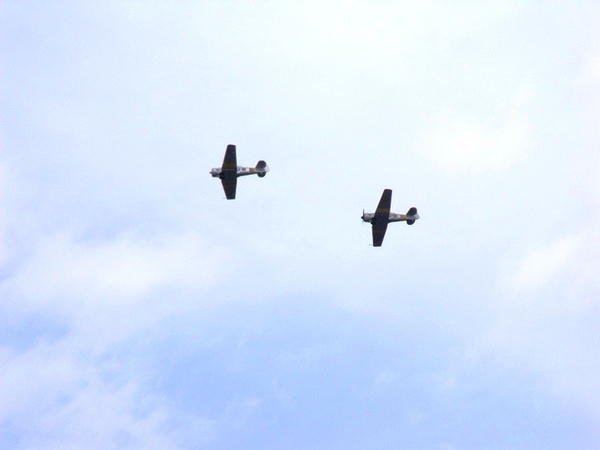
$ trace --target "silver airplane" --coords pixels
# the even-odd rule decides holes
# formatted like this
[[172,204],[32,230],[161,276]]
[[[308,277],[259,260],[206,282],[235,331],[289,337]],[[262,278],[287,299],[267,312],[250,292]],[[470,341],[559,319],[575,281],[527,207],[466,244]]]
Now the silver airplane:
[[236,149],[235,145],[231,144],[227,146],[223,162],[222,167],[218,168],[214,168],[209,172],[213,177],[217,177],[221,179],[222,184],[227,200],[235,199],[237,183],[237,178],[241,176],[256,174],[261,178],[265,176],[269,169],[265,161],[261,160],[257,163],[256,167],[243,167],[237,165]]
[[411,207],[406,214],[396,214],[390,212],[392,193],[392,189],[384,189],[383,193],[375,213],[367,213],[363,212],[361,219],[365,222],[371,223],[372,227],[373,245],[375,247],[381,247],[387,229],[388,223],[392,222],[405,221],[409,225],[411,225],[420,218],[415,207]]

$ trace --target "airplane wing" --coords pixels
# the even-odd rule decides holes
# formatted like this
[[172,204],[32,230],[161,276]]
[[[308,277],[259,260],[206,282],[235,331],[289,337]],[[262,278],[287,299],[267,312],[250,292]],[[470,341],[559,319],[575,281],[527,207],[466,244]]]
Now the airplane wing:
[[373,246],[377,247],[381,246],[388,226],[391,203],[392,193],[392,189],[385,189],[382,194],[380,201],[375,212],[375,215],[371,223],[372,223]]
[[382,244],[387,228],[387,223],[384,224],[386,225],[380,225],[376,223],[372,225],[372,229],[373,245],[375,247],[380,247]]
[[224,191],[227,199],[235,199],[237,183],[237,179],[235,176],[231,178],[230,177],[224,178],[221,180]]
[[223,188],[227,199],[235,199],[237,183],[237,167],[236,146],[232,144],[227,145],[227,146],[223,162],[221,174],[220,176]]
[[226,151],[223,161],[222,170],[237,170],[237,169],[236,146],[231,144],[227,146]]
[[392,191],[391,189],[384,189],[383,193],[377,208],[374,215],[385,215],[389,219],[390,209],[391,205]]

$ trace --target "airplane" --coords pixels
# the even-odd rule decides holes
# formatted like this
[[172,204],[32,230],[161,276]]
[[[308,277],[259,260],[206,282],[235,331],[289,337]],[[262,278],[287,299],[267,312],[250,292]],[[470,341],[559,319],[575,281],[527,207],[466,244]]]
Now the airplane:
[[409,225],[411,225],[420,218],[415,207],[411,207],[406,214],[396,214],[390,212],[392,193],[392,189],[384,189],[383,193],[375,213],[365,213],[363,209],[362,222],[368,222],[372,225],[373,247],[381,247],[387,229],[388,223],[392,222],[405,221]]
[[261,160],[257,163],[256,167],[243,167],[237,165],[236,149],[235,145],[231,144],[227,146],[222,166],[221,168],[213,168],[209,173],[214,177],[220,178],[227,200],[235,199],[237,183],[237,178],[241,176],[256,174],[261,178],[265,176],[269,169],[265,161]]

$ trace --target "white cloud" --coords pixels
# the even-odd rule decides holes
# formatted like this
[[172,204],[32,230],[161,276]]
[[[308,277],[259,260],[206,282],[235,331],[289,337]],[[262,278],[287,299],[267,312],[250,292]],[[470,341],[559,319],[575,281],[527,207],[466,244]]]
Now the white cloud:
[[523,7],[513,2],[489,2],[483,5],[479,2],[455,4],[450,5],[443,2],[435,2],[367,4],[355,1],[339,1],[330,3],[320,11],[320,20],[325,28],[327,34],[332,36],[343,48],[361,51],[366,50],[382,55],[420,48],[423,40],[431,40],[436,46],[449,47],[457,38],[467,35],[472,35],[487,29],[494,23],[519,10]]
[[[21,443],[24,447],[44,449],[61,448],[79,448],[96,449],[119,448],[168,449],[180,448],[178,441],[188,438],[197,443],[207,443],[214,435],[215,422],[208,419],[188,417],[174,426],[171,420],[175,414],[162,398],[155,395],[142,392],[135,377],[129,376],[123,381],[123,373],[114,374],[110,366],[90,359],[83,353],[76,351],[67,339],[52,345],[42,344],[24,353],[16,354],[5,349],[0,349],[0,422],[26,437]],[[193,434],[183,428],[191,426]]]
[[[5,234],[8,227],[6,209],[7,198],[6,189],[8,184],[6,179],[7,175],[5,166],[0,160],[0,268],[2,268],[7,259],[7,251],[5,241]],[[2,137],[0,134],[0,140]]]
[[[439,333],[450,327],[465,327],[468,337],[478,333],[490,319],[477,317],[490,299],[482,294],[493,261],[465,256],[468,247],[449,243],[472,239],[472,228],[450,227],[441,210],[467,190],[442,195],[449,185],[435,176],[410,145],[422,123],[417,118],[431,111],[438,119],[421,139],[421,150],[437,167],[451,175],[504,171],[528,154],[528,91],[517,93],[503,113],[489,115],[489,110],[437,116],[439,109],[477,94],[504,97],[515,85],[492,90],[498,74],[485,72],[477,90],[458,92],[473,81],[461,73],[437,87],[448,71],[437,56],[453,63],[462,52],[465,64],[472,60],[472,43],[482,41],[482,53],[510,36],[516,23],[502,30],[495,26],[517,3],[487,2],[396,4],[344,2],[313,7],[272,8],[249,2],[237,7],[186,2],[178,9],[167,3],[143,6],[133,3],[92,7],[101,14],[64,15],[64,27],[54,27],[52,20],[43,19],[52,66],[38,63],[39,44],[15,52],[15,61],[29,61],[40,70],[21,80],[14,98],[31,114],[15,119],[35,127],[22,129],[31,136],[41,129],[74,139],[67,146],[61,139],[49,150],[43,135],[31,146],[29,158],[13,158],[26,178],[34,178],[34,192],[14,215],[10,233],[26,236],[27,244],[10,242],[17,257],[0,286],[0,314],[10,313],[24,330],[29,312],[40,313],[43,319],[66,318],[65,333],[55,344],[42,343],[18,355],[12,347],[23,347],[39,337],[35,329],[13,339],[0,353],[0,417],[22,419],[21,439],[35,447],[33,428],[56,434],[44,442],[88,448],[118,446],[171,448],[175,443],[166,430],[172,418],[209,439],[221,422],[243,423],[268,406],[255,399],[251,379],[246,392],[227,404],[223,419],[185,418],[143,391],[144,382],[130,366],[109,356],[123,353],[123,343],[137,345],[146,338],[157,341],[170,330],[148,326],[197,304],[231,298],[281,300],[308,294],[336,305],[357,304],[357,316],[378,316],[369,326],[378,329],[382,320]],[[499,289],[504,295],[491,320],[485,350],[503,352],[512,367],[535,367],[566,393],[594,388],[595,351],[580,333],[598,291],[598,264],[584,235],[572,235],[527,253],[520,252]],[[222,140],[273,155],[273,173],[263,182],[242,182],[239,202],[223,202],[219,183],[205,173],[222,155]],[[357,228],[363,202],[374,202],[388,180],[399,193],[394,207],[428,205],[417,228],[393,228],[380,252],[369,248],[370,230]],[[399,373],[378,369],[371,390],[386,398]],[[536,83],[540,82],[516,60],[506,59],[498,63]],[[93,236],[118,233],[115,239],[88,241],[74,238],[71,229],[87,230]],[[485,250],[503,224],[496,220],[479,235]],[[311,368],[323,358],[318,348],[310,354],[292,352]],[[471,207],[471,225],[490,217],[485,206]],[[544,43],[528,42],[528,56],[555,50]],[[130,231],[171,229],[167,235],[141,236]],[[211,365],[210,358],[184,356],[187,363]],[[74,26],[66,20],[70,16],[85,33],[63,34]],[[172,348],[187,349],[190,345],[183,333]],[[276,396],[289,399],[294,391],[283,384]],[[425,341],[423,359],[435,360],[436,354]],[[138,375],[151,377],[161,367],[144,367]],[[143,347],[138,357],[152,365],[149,349]],[[168,386],[170,398],[188,394]],[[480,184],[482,198],[496,194]],[[452,376],[445,390],[458,391]],[[355,76],[365,72],[383,83]],[[222,399],[228,395],[226,383],[220,385]]]
[[579,244],[578,240],[574,237],[568,236],[557,241],[543,248],[534,250],[527,253],[519,264],[518,268],[514,277],[514,284],[520,287],[537,286],[544,285],[562,272],[573,263]]
[[450,119],[451,115],[445,115],[434,121],[434,125],[426,128],[418,145],[430,161],[441,170],[452,176],[467,173],[477,174],[490,171],[503,171],[525,157],[529,141],[527,120],[522,110],[529,102],[532,96],[528,90],[524,90],[513,96],[511,108],[498,122],[483,122],[475,120],[461,119]]
[[547,391],[571,404],[575,404],[590,412],[596,420],[600,420],[600,381],[597,376],[600,366],[600,361],[595,343],[600,336],[598,331],[600,324],[596,313],[600,307],[600,265],[599,261],[600,243],[597,221],[576,234],[563,237],[537,249],[528,251],[512,264],[512,269],[503,268],[499,278],[497,302],[490,311],[491,323],[474,350],[481,357],[493,356],[492,360],[505,367],[511,367],[518,371],[533,374],[538,377]]
[[[0,283],[0,293],[3,298],[0,308],[6,320],[16,323],[29,317],[43,316],[62,325],[78,348],[96,355],[101,355],[167,316],[210,306],[216,302],[223,301],[223,297],[205,294],[234,268],[228,251],[218,248],[210,248],[196,235],[187,234],[179,236],[168,235],[161,238],[140,240],[129,236],[122,236],[111,241],[89,242],[75,242],[67,235],[61,235],[42,241],[33,256],[14,269],[14,273]],[[164,292],[170,292],[166,300]]]
[[600,56],[593,56],[588,58],[584,65],[583,70],[582,77],[584,81],[588,81],[598,83],[600,82]]
[[[215,438],[220,422],[181,411],[159,396],[145,392],[144,375],[138,378],[135,363],[121,362],[114,356],[122,354],[126,340],[138,342],[155,333],[151,326],[163,317],[200,307],[218,297],[197,295],[209,290],[233,269],[229,251],[208,245],[197,235],[188,233],[183,235],[168,234],[152,238],[123,235],[111,240],[77,241],[67,234],[41,238],[32,255],[11,269],[12,273],[0,283],[3,318],[13,317],[10,323],[24,325],[19,321],[32,314],[48,320],[58,316],[65,324],[65,334],[49,341],[37,335],[38,330],[29,330],[35,344],[23,350],[17,342],[9,339],[8,344],[0,348],[0,423],[22,437],[21,446],[33,448],[162,448],[190,448],[205,445]],[[195,295],[178,295],[181,291]],[[220,421],[228,422],[226,414]]]
[[33,257],[21,267],[15,275],[5,282],[10,290],[21,299],[19,308],[23,307],[23,301],[33,307],[58,298],[96,301],[101,298],[101,302],[122,303],[135,302],[154,289],[168,285],[203,288],[212,285],[220,278],[228,256],[226,251],[218,248],[208,249],[198,236],[191,234],[179,236],[169,235],[154,239],[137,239],[131,236],[122,236],[110,241],[86,242],[75,242],[72,237],[64,234],[41,241]]
[[[227,5],[213,5],[209,8],[200,3],[186,2],[174,9],[168,3],[150,8],[134,4],[117,5],[114,16],[127,23],[127,28],[142,30],[160,37],[156,42],[174,42],[172,38],[185,36],[186,44],[193,47],[210,38],[211,46],[198,46],[196,50],[244,72],[246,78],[252,77],[257,61],[260,68],[270,67],[270,71],[280,74],[281,66],[291,64],[293,68],[291,76],[300,75],[300,79],[317,77],[321,79],[332,67],[343,68],[343,73],[335,72],[336,83],[347,76],[347,72],[366,71],[376,77],[389,75],[389,67],[401,68],[394,74],[394,78],[407,75],[405,56],[422,55],[423,51],[445,51],[461,38],[487,32],[498,23],[522,10],[524,5],[514,2],[463,2],[459,4],[448,4],[444,2],[385,2],[369,3],[343,0],[328,2],[306,2],[267,6],[259,2],[245,2],[233,8]],[[187,47],[173,44],[167,51],[184,59],[187,66],[197,67],[202,58],[190,58]],[[230,29],[236,29],[235,33],[227,32],[206,18],[225,15]],[[162,51],[154,45],[151,52]],[[164,32],[174,28],[178,33]],[[294,87],[286,83],[288,91]]]

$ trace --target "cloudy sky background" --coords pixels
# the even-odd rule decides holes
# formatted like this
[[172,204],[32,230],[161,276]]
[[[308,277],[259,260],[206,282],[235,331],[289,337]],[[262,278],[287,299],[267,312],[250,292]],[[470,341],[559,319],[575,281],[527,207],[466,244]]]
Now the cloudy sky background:
[[[595,1],[445,2],[61,2],[1,2],[0,317],[0,447],[16,449],[528,449],[598,449],[600,443],[600,5]],[[236,201],[226,201],[219,182],[209,176],[230,142],[238,145],[238,163],[249,166],[264,158],[272,170],[265,178],[241,178]],[[413,226],[391,224],[382,248],[372,248],[370,227],[359,222],[362,209],[373,212],[384,187],[393,189],[392,211],[402,213],[416,205],[422,218]]]

